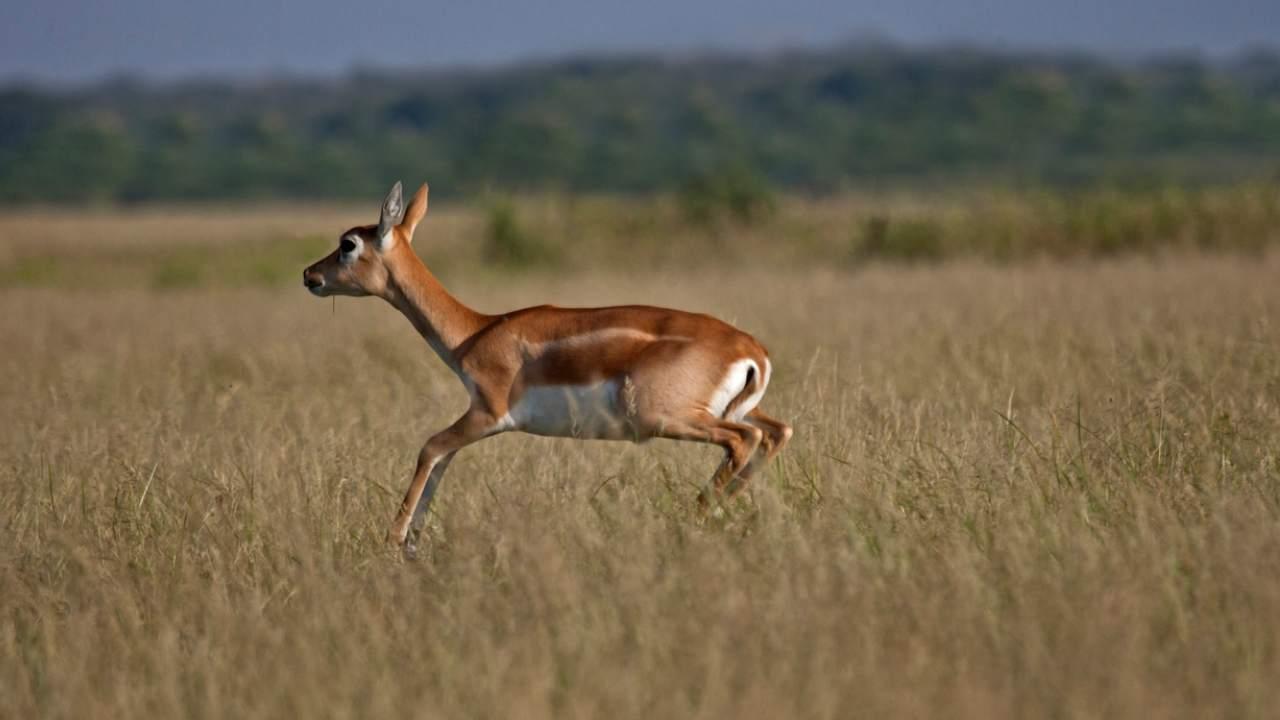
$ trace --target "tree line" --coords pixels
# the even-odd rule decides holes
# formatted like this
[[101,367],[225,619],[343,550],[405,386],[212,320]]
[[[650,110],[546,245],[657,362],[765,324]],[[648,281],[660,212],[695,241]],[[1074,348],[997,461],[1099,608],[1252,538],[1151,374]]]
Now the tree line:
[[391,178],[430,178],[444,194],[539,190],[652,194],[678,188],[744,184],[820,193],[887,184],[943,185],[960,180],[1053,186],[1195,184],[1280,177],[1280,53],[1259,50],[1224,60],[1172,55],[1125,62],[1084,55],[935,48],[864,46],[762,55],[587,57],[490,69],[419,72],[359,70],[338,78],[198,79],[160,84],[121,77],[70,90],[15,84],[0,88],[0,202],[109,202],[265,198],[352,198],[381,193]]

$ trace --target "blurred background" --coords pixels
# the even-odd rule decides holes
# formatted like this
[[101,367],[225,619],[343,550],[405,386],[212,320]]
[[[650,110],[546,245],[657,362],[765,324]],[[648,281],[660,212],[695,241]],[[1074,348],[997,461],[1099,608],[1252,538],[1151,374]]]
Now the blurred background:
[[1125,3],[988,0],[978,3],[910,2],[682,3],[667,0],[643,5],[560,0],[517,8],[504,4],[244,2],[185,5],[138,0],[40,3],[17,0],[0,35],[0,202],[85,203],[282,198],[347,199],[377,195],[395,178],[435,180],[437,193],[463,197],[485,190],[548,190],[577,193],[652,193],[677,189],[699,180],[815,195],[852,189],[982,182],[1063,187],[1102,183],[1123,187],[1272,180],[1280,173],[1280,60],[1269,32],[1280,25],[1280,6],[1259,0],[1217,4],[1188,1],[1129,0]]
[[[523,264],[591,253],[583,245],[667,245],[671,236],[702,238],[755,228],[792,238],[792,258],[855,263],[869,258],[926,259],[966,253],[994,257],[1266,244],[1277,213],[1273,189],[1280,175],[1280,56],[1267,31],[1280,25],[1280,5],[1253,0],[1227,4],[1134,0],[1124,3],[993,0],[961,6],[939,2],[698,3],[606,4],[567,0],[515,8],[494,4],[223,3],[191,6],[129,0],[113,4],[16,2],[0,32],[0,203],[11,206],[113,207],[282,200],[374,202],[395,179],[432,182],[434,200],[463,200],[480,211],[463,233],[485,238],[486,258]],[[42,267],[0,271],[9,280],[48,273],[49,260],[19,259]],[[602,209],[580,199],[625,198]]]

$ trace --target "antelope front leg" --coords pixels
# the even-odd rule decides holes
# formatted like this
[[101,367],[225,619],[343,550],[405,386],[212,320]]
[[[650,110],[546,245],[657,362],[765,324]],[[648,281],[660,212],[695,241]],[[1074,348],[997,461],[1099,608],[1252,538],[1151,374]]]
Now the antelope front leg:
[[411,520],[409,533],[406,542],[406,549],[412,552],[417,541],[426,523],[426,516],[434,496],[444,475],[455,454],[449,453],[441,458],[430,470],[424,490],[419,499]]
[[487,416],[470,411],[445,430],[431,437],[420,452],[413,478],[386,538],[388,543],[398,547],[405,543],[417,508],[424,495],[428,480],[434,475],[436,480],[432,484],[432,495],[444,468],[440,467],[438,473],[433,472],[441,465],[447,465],[453,454],[462,448],[489,435],[494,431],[495,425]]

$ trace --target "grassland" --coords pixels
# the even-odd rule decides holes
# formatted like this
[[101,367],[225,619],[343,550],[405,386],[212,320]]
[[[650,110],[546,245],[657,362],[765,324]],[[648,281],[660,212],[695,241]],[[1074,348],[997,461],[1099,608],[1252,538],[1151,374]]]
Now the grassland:
[[[981,252],[920,264],[861,263],[858,222],[831,229],[785,205],[764,229],[726,227],[659,240],[636,212],[631,246],[606,243],[520,270],[487,265],[485,217],[459,208],[432,214],[418,247],[460,297],[489,312],[529,304],[655,303],[716,312],[766,341],[777,367],[765,406],[797,427],[792,447],[722,519],[698,522],[692,499],[719,459],[713,449],[659,441],[641,446],[501,436],[460,453],[440,491],[420,558],[390,559],[379,544],[422,440],[462,409],[464,393],[403,319],[375,300],[316,301],[297,287],[301,264],[330,250],[335,231],[366,218],[362,208],[245,208],[73,213],[31,211],[0,216],[0,413],[0,691],[5,717],[882,717],[1270,717],[1280,703],[1280,360],[1277,356],[1280,257],[1262,238],[1218,234],[1243,254],[1174,243],[1153,254],[1008,262]],[[558,225],[521,206],[527,233],[547,238]]]

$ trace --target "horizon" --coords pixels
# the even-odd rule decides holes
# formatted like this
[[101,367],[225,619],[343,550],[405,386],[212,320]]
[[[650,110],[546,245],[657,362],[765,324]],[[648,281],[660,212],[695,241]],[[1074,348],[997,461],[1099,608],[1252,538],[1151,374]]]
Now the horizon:
[[267,9],[234,2],[213,7],[174,7],[148,0],[124,0],[107,11],[84,2],[38,3],[23,0],[13,13],[17,20],[0,28],[0,83],[62,87],[90,85],[121,78],[160,83],[195,79],[253,81],[276,78],[333,78],[360,72],[420,72],[483,71],[585,58],[636,57],[679,58],[706,55],[765,55],[789,52],[826,51],[857,43],[884,44],[908,50],[957,47],[1016,53],[1080,54],[1118,63],[1168,55],[1218,60],[1277,45],[1266,28],[1280,26],[1280,5],[1244,0],[1225,8],[1207,8],[1192,0],[1142,0],[1117,9],[1100,0],[1087,0],[1086,7],[1064,8],[1045,1],[985,0],[980,6],[959,8],[924,0],[884,8],[867,3],[845,4],[808,0],[783,11],[769,7],[720,7],[721,0],[688,7],[672,0],[661,0],[643,9],[570,0],[553,0],[537,8],[399,6],[384,2],[358,8],[335,4],[326,8],[284,0]]

